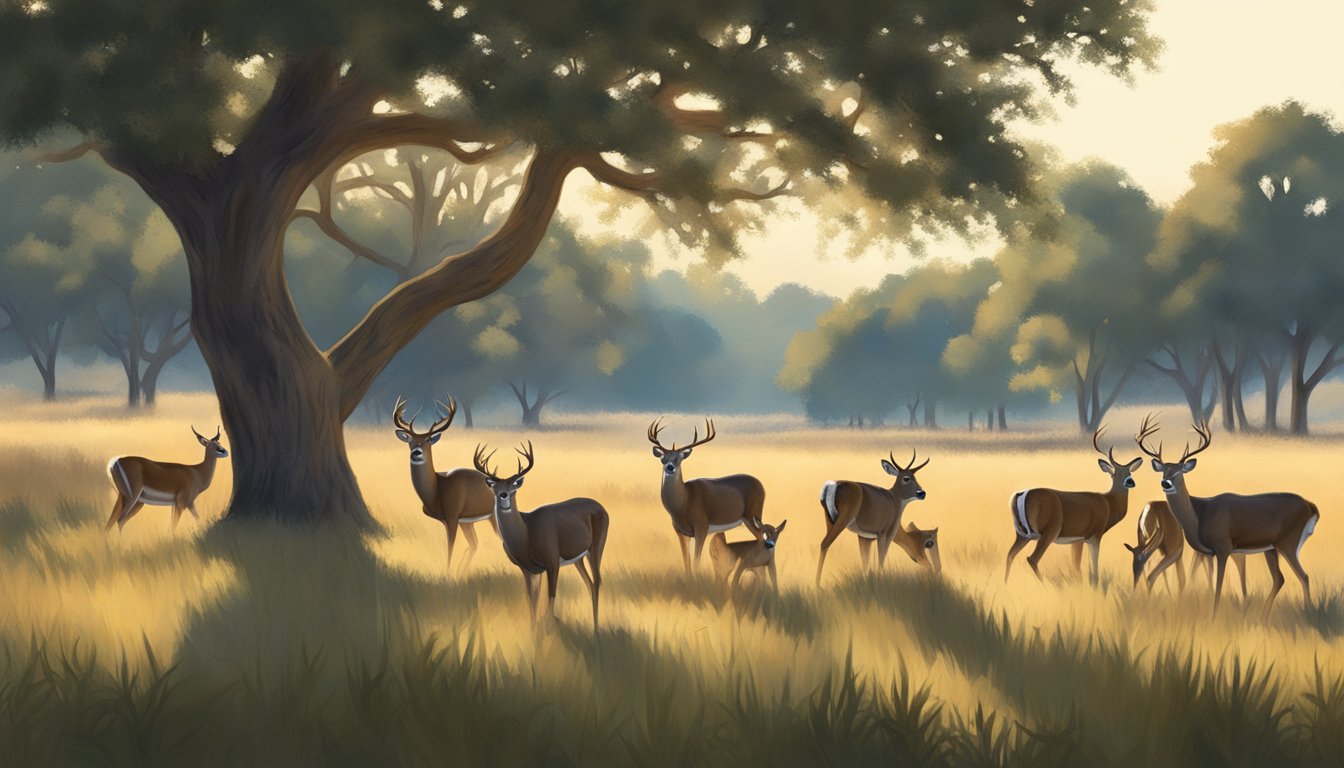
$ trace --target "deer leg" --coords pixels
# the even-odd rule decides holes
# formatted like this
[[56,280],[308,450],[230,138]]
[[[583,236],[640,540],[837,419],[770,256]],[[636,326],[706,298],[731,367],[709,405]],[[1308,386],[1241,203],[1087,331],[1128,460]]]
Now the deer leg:
[[119,490],[117,498],[114,503],[111,515],[108,520],[105,526],[105,531],[110,531],[113,526],[121,519],[128,506],[129,499]]
[[129,509],[120,518],[117,522],[119,529],[123,529],[126,523],[145,506],[143,502],[136,501],[130,505]]
[[1269,568],[1272,580],[1271,589],[1261,615],[1261,622],[1267,621],[1274,601],[1285,580],[1279,564],[1279,551],[1271,549],[1265,552],[1266,561]]
[[1072,544],[1072,556],[1075,575],[1081,577],[1082,575],[1082,570],[1083,540]]
[[1300,581],[1304,591],[1304,605],[1311,602],[1310,584],[1308,576],[1301,564],[1297,553],[1284,548],[1281,552],[1282,557],[1288,564]]
[[777,593],[779,592],[777,577],[777,572],[775,563],[772,558],[768,564],[768,571],[774,591]]
[[1231,557],[1236,566],[1238,571],[1242,596],[1244,601],[1248,598],[1246,563],[1246,558],[1244,554],[1238,554],[1234,553]]
[[1030,539],[1024,537],[1018,536],[1007,554],[1004,576],[1005,583],[1007,581],[1011,568],[1012,563],[1017,554],[1030,542]]
[[461,570],[466,571],[469,567],[472,560],[477,550],[478,540],[472,523],[462,524],[459,523],[459,527],[468,547],[465,557],[460,568]]
[[537,593],[534,589],[534,576],[526,571],[520,569],[521,571],[529,607],[531,622],[534,627],[536,624]]
[[1158,577],[1160,574],[1164,579],[1164,583],[1166,583],[1167,569],[1176,564],[1178,573],[1183,588],[1184,582],[1184,578],[1180,571],[1179,564],[1180,553],[1173,555],[1167,555],[1152,569],[1147,578],[1147,585],[1150,592],[1151,592]]
[[707,531],[697,531],[694,539],[695,543],[694,550],[693,567],[698,570],[704,545],[707,535]]
[[1215,553],[1215,595],[1213,611],[1216,615],[1220,602],[1222,589],[1225,573],[1227,561],[1229,553],[1220,551]]
[[181,506],[175,504],[172,509],[171,514],[171,531],[175,533],[184,510]]
[[190,511],[194,519],[199,522],[200,516],[197,510],[194,505],[194,500],[188,503],[187,510]]
[[1099,564],[1099,554],[1100,536],[1085,540],[1090,551],[1091,561],[1091,574],[1090,579],[1092,586],[1098,586],[1100,581]]
[[1179,594],[1183,595],[1186,585],[1186,575],[1184,570],[1182,567],[1181,559],[1183,558],[1183,551],[1175,557],[1175,568],[1177,575],[1177,579],[1179,586]]
[[446,571],[451,577],[451,566],[456,536],[458,526],[452,522],[445,520],[444,525],[446,533],[447,544],[446,561]]
[[1059,532],[1059,524],[1048,527],[1042,532],[1033,551],[1027,558],[1028,563],[1039,580],[1043,580],[1038,567],[1039,563],[1045,552],[1058,536]]
[[733,575],[729,590],[730,598],[735,597],[741,578],[746,571],[745,561],[739,560]]
[[690,538],[677,534],[678,541],[680,546],[686,573],[689,576],[692,572],[692,567],[688,545]]
[[832,522],[828,527],[827,532],[821,543],[816,579],[816,583],[819,587],[821,581],[825,558],[830,547],[844,529],[844,526],[836,522]]
[[598,625],[598,594],[597,587],[586,566],[583,558],[574,563],[589,591],[592,602],[594,630],[596,632]]
[[863,571],[870,571],[871,547],[874,540],[859,536],[858,543],[861,560],[861,567]]
[[548,597],[548,614],[551,622],[555,622],[555,604],[558,582],[558,576],[559,566],[558,565],[548,565],[546,570]]
[[894,537],[895,531],[893,527],[892,531],[884,532],[877,541],[878,557],[878,571],[885,570],[885,562],[889,549]]

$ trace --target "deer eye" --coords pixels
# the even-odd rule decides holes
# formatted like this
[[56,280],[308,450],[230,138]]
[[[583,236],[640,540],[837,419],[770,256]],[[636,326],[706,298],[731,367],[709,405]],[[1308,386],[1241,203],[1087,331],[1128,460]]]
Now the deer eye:
[[935,541],[929,540],[924,543],[924,549],[931,549],[935,546]]
[[902,483],[907,483],[911,482],[911,477],[909,476],[903,476],[901,480]]

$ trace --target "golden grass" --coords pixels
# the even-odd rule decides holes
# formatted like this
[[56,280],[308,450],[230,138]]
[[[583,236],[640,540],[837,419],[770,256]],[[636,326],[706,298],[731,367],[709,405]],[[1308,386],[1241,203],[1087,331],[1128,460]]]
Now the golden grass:
[[[1344,673],[1344,561],[1332,555],[1344,548],[1344,491],[1334,479],[1344,444],[1219,435],[1190,480],[1194,492],[1294,490],[1317,502],[1324,518],[1302,554],[1318,602],[1306,607],[1291,572],[1268,625],[1257,620],[1269,580],[1263,564],[1252,558],[1249,602],[1236,595],[1212,618],[1211,591],[1200,576],[1184,596],[1131,591],[1127,550],[1142,501],[1159,496],[1153,472],[1141,471],[1128,518],[1103,541],[1101,588],[1074,575],[1064,547],[1046,555],[1044,584],[1032,577],[1022,552],[1006,585],[1002,560],[1013,535],[1008,509],[1010,492],[1031,485],[1101,490],[1106,483],[1085,440],[1067,434],[820,430],[789,420],[721,418],[716,442],[697,451],[685,466],[690,477],[749,471],[767,487],[766,520],[790,520],[777,553],[782,594],[728,603],[716,585],[683,577],[678,547],[658,498],[659,469],[644,438],[647,414],[612,414],[529,435],[516,430],[452,430],[434,451],[438,469],[467,465],[478,440],[504,450],[526,436],[535,443],[537,465],[519,499],[526,508],[580,494],[600,499],[611,514],[602,605],[605,664],[624,653],[636,670],[650,652],[696,680],[750,678],[762,696],[797,695],[816,689],[851,657],[856,673],[884,688],[903,674],[926,684],[950,717],[973,718],[977,707],[1023,721],[1052,691],[1071,691],[1087,678],[1066,659],[1006,667],[1018,647],[995,635],[994,623],[1004,620],[1021,643],[1118,644],[1131,653],[1136,673],[1149,671],[1161,652],[1259,661],[1292,696],[1311,689],[1318,669],[1331,677]],[[481,548],[468,571],[444,574],[444,529],[422,515],[409,482],[406,451],[386,427],[351,427],[346,438],[367,501],[388,532],[359,546],[341,531],[270,530],[257,541],[238,531],[212,531],[187,517],[173,536],[165,508],[148,508],[120,534],[101,531],[113,497],[104,469],[111,455],[134,453],[174,460],[198,460],[188,422],[204,428],[216,421],[211,397],[167,394],[156,413],[131,417],[110,401],[11,405],[0,421],[0,642],[17,649],[36,636],[62,647],[100,648],[107,663],[119,652],[143,665],[149,647],[159,659],[188,659],[215,671],[273,668],[283,676],[302,648],[319,649],[352,663],[375,657],[402,630],[481,645],[493,665],[527,674],[550,691],[616,684],[591,677],[586,591],[572,568],[561,573],[558,627],[536,634],[529,627],[520,579],[487,526],[480,525]],[[919,580],[857,577],[857,548],[848,534],[832,548],[822,589],[812,586],[823,523],[817,492],[826,479],[884,480],[877,459],[892,449],[902,461],[913,447],[933,459],[919,477],[930,497],[908,508],[906,519],[941,530],[942,584],[916,588]],[[230,475],[225,462],[199,506],[208,526],[226,504]],[[913,574],[913,565],[895,548],[887,570]],[[669,433],[688,438],[690,419],[673,419]],[[1114,417],[1116,435],[1136,417],[1121,412]],[[1122,443],[1118,455],[1138,454]]]

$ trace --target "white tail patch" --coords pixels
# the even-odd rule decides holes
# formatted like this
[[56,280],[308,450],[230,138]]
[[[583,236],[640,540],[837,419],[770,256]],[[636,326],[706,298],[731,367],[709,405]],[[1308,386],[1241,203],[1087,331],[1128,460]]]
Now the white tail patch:
[[1295,552],[1295,558],[1300,559],[1300,552],[1305,542],[1313,533],[1319,518],[1319,513],[1314,513],[1305,526]]
[[122,481],[122,487],[126,494],[130,494],[131,488],[128,477],[120,464],[120,456],[109,461],[107,468],[110,477],[116,485],[116,475],[112,474],[113,468],[115,467]]
[[838,518],[838,511],[835,505],[837,486],[837,481],[827,481],[823,486],[820,499],[825,509],[826,514],[831,522],[835,522]]
[[1029,490],[1022,490],[1014,496],[1014,526],[1018,535],[1023,538],[1035,540],[1040,538],[1040,534],[1031,530],[1026,513],[1026,501]]
[[1145,532],[1151,530],[1148,526],[1149,517],[1152,507],[1151,501],[1143,507],[1138,520],[1139,530]]

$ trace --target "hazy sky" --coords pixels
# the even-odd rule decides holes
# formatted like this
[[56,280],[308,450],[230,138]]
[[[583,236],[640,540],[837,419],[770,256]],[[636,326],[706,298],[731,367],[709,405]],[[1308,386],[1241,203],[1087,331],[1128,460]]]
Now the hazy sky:
[[[1096,70],[1081,67],[1070,71],[1076,85],[1076,104],[1057,104],[1057,118],[1047,124],[1019,126],[1021,136],[1055,145],[1065,162],[1100,156],[1123,167],[1160,203],[1170,203],[1188,187],[1188,168],[1203,158],[1210,148],[1214,126],[1247,116],[1257,108],[1291,99],[1344,119],[1344,0],[1157,0],[1150,29],[1167,44],[1156,71],[1137,73],[1131,85]],[[817,253],[815,224],[805,216],[773,222],[766,235],[748,242],[748,257],[728,267],[761,293],[785,282],[799,282],[832,295],[843,296],[860,286],[876,284],[884,274],[905,269],[912,262],[906,253],[874,253],[852,261],[839,254]],[[932,253],[954,259],[970,258],[973,248],[959,241],[941,244]],[[576,213],[584,203],[582,184],[572,184],[564,208]],[[682,268],[694,257],[663,251],[658,262]],[[993,242],[978,247],[983,256],[993,253]]]

